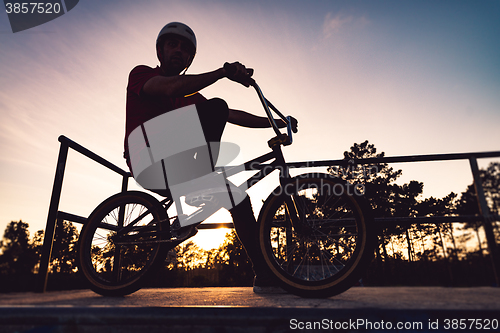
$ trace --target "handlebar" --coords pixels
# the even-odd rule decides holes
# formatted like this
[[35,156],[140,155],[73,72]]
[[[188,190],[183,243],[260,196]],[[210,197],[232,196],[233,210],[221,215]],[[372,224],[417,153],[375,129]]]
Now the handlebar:
[[[289,145],[293,142],[292,135],[292,130],[291,125],[292,127],[290,116],[285,116],[268,100],[264,96],[260,88],[255,81],[256,80],[251,79],[250,85],[253,86],[257,93],[265,111],[271,125],[277,136],[277,138],[282,139],[283,137],[287,137],[287,140],[283,141],[279,140],[285,145]],[[277,125],[270,109],[271,109],[286,123],[287,127],[287,134],[283,134],[279,129],[278,125]]]
[[[261,89],[253,78],[247,77],[244,82],[236,81],[246,86],[252,86],[256,91],[263,106],[270,123],[277,136],[276,138],[272,140],[273,144],[276,142],[280,144],[289,145],[292,143],[292,126],[290,117],[285,116],[268,100],[264,96]],[[271,109],[286,123],[287,127],[287,134],[282,134],[277,125],[270,109]],[[236,70],[232,65],[226,62],[224,65],[224,69],[229,72],[234,74]],[[253,69],[247,69],[249,76],[253,75]]]

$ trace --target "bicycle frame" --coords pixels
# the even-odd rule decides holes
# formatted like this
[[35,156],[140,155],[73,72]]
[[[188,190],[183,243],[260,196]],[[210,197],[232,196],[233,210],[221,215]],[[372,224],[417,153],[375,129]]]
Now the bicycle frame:
[[[243,164],[245,171],[254,171],[259,170],[259,172],[248,179],[237,188],[243,191],[250,188],[275,170],[280,170],[280,183],[283,187],[290,178],[289,169],[284,159],[281,146],[286,146],[292,144],[292,133],[290,117],[285,116],[268,100],[264,96],[261,89],[253,79],[251,84],[257,93],[260,100],[271,125],[276,134],[276,136],[267,142],[272,151],[251,160]],[[242,172],[241,165],[236,166],[215,168],[217,172],[222,172],[226,179],[231,176],[236,174]],[[287,134],[282,134],[272,114],[271,109],[287,124]],[[296,217],[298,216],[298,211],[293,202],[287,202],[287,207],[290,214],[292,209],[295,213],[290,215]],[[190,219],[203,213],[202,209],[186,218]],[[266,164],[269,160],[275,160],[270,163]],[[176,206],[180,205],[180,202],[176,202]],[[204,220],[210,216],[207,216],[201,219]]]
[[[253,81],[251,85],[255,88],[272,128],[277,135],[269,140],[268,144],[272,151],[251,160],[241,165],[215,168],[216,172],[222,172],[226,178],[244,171],[259,171],[237,187],[243,192],[251,187],[276,170],[280,172],[279,178],[281,186],[285,186],[290,177],[289,168],[286,163],[280,146],[286,146],[292,144],[292,133],[290,117],[285,116],[268,100],[264,96],[259,86]],[[124,236],[131,232],[137,231],[135,225],[144,216],[148,214],[148,210],[129,224],[128,226],[118,231],[116,237],[125,236],[128,240],[143,237],[148,231],[144,227],[140,227],[141,231],[139,236],[138,234]],[[286,200],[286,204],[289,215],[292,216],[292,224],[299,228],[300,215],[292,197]],[[213,211],[205,211],[202,207],[193,213],[185,217],[186,221],[196,218],[202,222],[193,223],[192,225],[196,226],[200,224],[215,212]],[[182,213],[180,198],[172,198],[168,197],[160,202],[167,211],[175,202],[178,216]],[[287,124],[287,134],[282,134],[272,114],[271,109]],[[272,162],[265,163],[272,160]]]

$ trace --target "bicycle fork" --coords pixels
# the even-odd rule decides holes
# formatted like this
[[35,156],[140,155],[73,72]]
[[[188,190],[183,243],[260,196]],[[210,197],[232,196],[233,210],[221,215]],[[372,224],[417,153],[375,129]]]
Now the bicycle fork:
[[281,150],[281,146],[279,143],[277,143],[270,145],[274,152],[276,157],[276,163],[280,166],[279,170],[281,171],[280,179],[280,183],[285,195],[285,206],[287,214],[290,218],[290,222],[293,229],[297,232],[301,234],[306,233],[309,227],[302,222],[306,220],[305,217],[305,207],[300,207],[300,203],[298,202],[298,198],[297,193],[286,193],[288,186],[288,182],[286,182],[290,180],[289,168],[285,161]]

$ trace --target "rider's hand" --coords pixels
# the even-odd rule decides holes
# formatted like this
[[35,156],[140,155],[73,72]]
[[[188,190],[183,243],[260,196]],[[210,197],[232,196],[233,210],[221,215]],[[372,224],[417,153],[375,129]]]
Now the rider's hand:
[[255,82],[251,77],[253,74],[253,69],[247,68],[243,65],[241,63],[237,62],[230,64],[226,62],[223,67],[225,76],[226,77],[231,80],[239,83],[247,87],[248,87]]

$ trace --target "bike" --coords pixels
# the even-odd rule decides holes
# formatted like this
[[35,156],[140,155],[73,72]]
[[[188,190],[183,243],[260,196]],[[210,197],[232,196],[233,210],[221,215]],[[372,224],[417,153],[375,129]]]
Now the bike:
[[[285,116],[265,98],[259,86],[252,82],[276,136],[268,141],[271,152],[244,163],[244,169],[257,171],[241,188],[252,186],[274,171],[278,170],[280,184],[265,201],[258,218],[260,247],[267,264],[281,286],[286,290],[301,297],[324,298],[341,293],[357,283],[373,257],[376,237],[373,223],[367,203],[362,194],[356,191],[355,185],[326,173],[309,173],[291,177],[281,147],[293,144],[290,118]],[[165,197],[161,202],[149,194],[139,191],[129,191],[114,195],[102,202],[90,215],[80,234],[78,249],[79,270],[90,284],[92,290],[102,295],[119,296],[132,293],[140,289],[147,277],[155,273],[164,263],[169,251],[193,235],[193,228],[179,228],[179,215],[183,215],[183,219],[213,214],[204,206],[188,216],[180,211],[179,198]],[[271,109],[287,123],[287,134],[281,133],[272,115]],[[240,172],[241,167],[225,167],[220,170],[227,177]],[[167,211],[175,204],[177,212],[175,216],[169,217]]]

